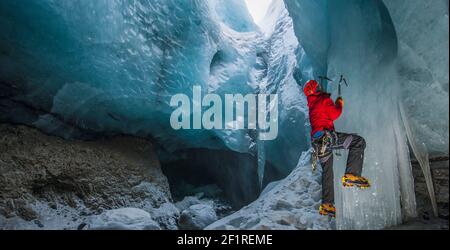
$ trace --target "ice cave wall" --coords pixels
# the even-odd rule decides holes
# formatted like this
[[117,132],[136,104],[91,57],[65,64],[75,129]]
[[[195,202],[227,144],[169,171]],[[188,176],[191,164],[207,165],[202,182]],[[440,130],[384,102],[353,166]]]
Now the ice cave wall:
[[[413,132],[420,142],[430,145],[431,152],[438,145],[440,150],[448,154],[448,116],[448,72],[448,53],[443,53],[435,58],[436,50],[448,51],[448,1],[441,1],[436,5],[422,1],[388,1],[386,5],[381,1],[338,0],[334,1],[304,1],[284,0],[294,21],[295,32],[300,42],[312,37],[319,46],[304,45],[305,51],[315,60],[326,58],[326,69],[330,78],[339,79],[340,74],[346,75],[351,86],[342,90],[347,104],[342,119],[337,122],[337,129],[344,132],[355,132],[365,137],[368,144],[364,174],[372,179],[374,186],[372,191],[359,194],[337,188],[338,204],[338,228],[381,228],[398,223],[401,219],[415,216],[415,202],[409,155],[405,131],[398,109],[399,104],[406,100],[409,116],[415,126]],[[345,166],[344,157],[339,157],[336,172],[337,177],[342,176]],[[321,24],[326,28],[320,33],[312,32],[312,28],[307,26]],[[328,87],[335,97],[337,93],[337,84],[332,84]],[[415,48],[413,53],[405,52],[405,42]],[[416,15],[421,15],[418,10],[427,11],[422,17],[412,22]],[[434,89],[418,98],[425,87]],[[432,71],[434,77],[423,77]],[[428,50],[428,46],[435,44],[435,48]],[[436,111],[432,106],[443,107]]]
[[449,0],[428,1],[412,0],[406,5],[404,1],[394,0],[383,1],[389,11],[394,23],[397,32],[399,48],[398,55],[398,73],[402,90],[401,97],[417,143],[423,144],[432,156],[448,155],[449,129],[449,40],[449,19],[448,15],[449,5]]
[[217,0],[208,0],[209,3],[218,15],[219,21],[225,23],[234,30],[240,32],[247,32],[256,31],[258,28],[249,14],[245,2],[240,0],[229,0],[225,1]]
[[242,7],[239,1],[229,2],[224,6],[215,1],[108,1],[71,0],[63,1],[39,1],[29,0],[19,2],[1,2],[0,7],[0,25],[3,31],[0,40],[3,51],[1,56],[2,120],[34,125],[48,132],[69,138],[86,136],[92,134],[115,134],[120,133],[154,137],[169,149],[175,145],[182,147],[192,147],[200,145],[246,151],[249,143],[245,135],[237,134],[235,141],[224,139],[222,145],[216,142],[213,138],[228,136],[202,131],[194,133],[186,131],[174,132],[169,125],[169,116],[173,110],[169,105],[170,97],[176,93],[192,93],[192,86],[196,84],[203,86],[205,91],[220,93],[234,84],[240,84],[239,91],[252,92],[253,88],[247,85],[249,71],[256,59],[257,32],[250,33],[241,41],[232,36],[238,33],[226,26],[250,29],[255,25],[244,20],[241,26],[235,23],[235,19],[252,20],[247,12],[236,13],[232,23],[225,16]]
[[[264,181],[264,172],[269,162],[277,176],[287,175],[295,166],[302,152],[308,149],[307,137],[305,100],[301,93],[301,88],[294,79],[296,64],[295,52],[298,44],[292,31],[292,23],[288,17],[276,27],[269,27],[270,41],[257,28],[245,7],[243,1],[159,0],[146,1],[142,0],[101,0],[97,1],[83,0],[28,0],[24,1],[1,1],[0,6],[0,47],[3,51],[0,55],[0,121],[25,124],[37,127],[48,133],[68,138],[89,139],[101,136],[122,134],[153,138],[170,153],[181,149],[204,148],[251,154],[255,159],[242,165],[258,168],[260,183]],[[277,140],[266,143],[259,141],[257,133],[246,130],[236,131],[208,130],[173,130],[169,123],[173,108],[168,105],[174,94],[183,93],[192,96],[192,85],[202,85],[203,93],[230,94],[280,93],[280,133]],[[309,74],[310,67],[301,74]]]
[[[342,10],[347,9],[354,12],[366,8],[373,8],[375,4],[387,9],[384,13],[380,23],[373,23],[359,29],[366,29],[366,38],[373,38],[375,34],[367,34],[370,25],[376,25],[380,27],[394,26],[395,34],[391,33],[379,39],[394,39],[397,45],[392,47],[393,53],[377,51],[369,54],[382,54],[395,56],[396,77],[391,78],[392,85],[398,84],[400,89],[399,99],[404,103],[415,134],[419,143],[423,143],[432,155],[448,155],[448,133],[449,129],[448,120],[448,86],[449,82],[448,69],[449,65],[448,46],[449,27],[448,22],[449,0],[433,1],[426,1],[416,0],[405,2],[400,0],[370,1],[328,1],[324,0],[314,1],[305,0],[301,1],[285,0],[286,4],[295,23],[294,28],[302,46],[315,65],[323,65],[315,68],[316,75],[320,75],[329,68],[331,47],[338,43],[333,33],[337,34],[341,33],[345,39],[354,39],[357,35],[362,39],[365,35],[352,24],[340,26],[339,20],[352,20],[355,16]],[[371,41],[365,46],[370,47],[372,42],[382,46],[384,40]],[[388,18],[392,24],[383,23]],[[353,44],[349,44],[347,48],[353,48]],[[381,29],[372,31],[381,33]],[[368,18],[360,17],[363,21]]]

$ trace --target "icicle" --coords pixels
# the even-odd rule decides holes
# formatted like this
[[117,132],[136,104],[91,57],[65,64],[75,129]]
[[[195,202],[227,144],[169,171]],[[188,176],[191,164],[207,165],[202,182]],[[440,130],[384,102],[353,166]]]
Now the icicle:
[[414,186],[414,179],[413,175],[409,149],[407,143],[407,137],[405,131],[401,128],[402,124],[401,117],[399,121],[394,124],[394,133],[396,145],[397,162],[400,191],[401,202],[402,208],[402,214],[403,220],[408,220],[408,219],[417,217],[416,200]]
[[413,134],[408,122],[404,109],[403,105],[400,101],[399,105],[401,117],[405,128],[406,134],[413,152],[423,172],[426,182],[427,187],[430,197],[433,210],[434,216],[438,217],[438,211],[433,182],[430,165],[429,162],[429,158],[428,151],[425,144],[416,142]]

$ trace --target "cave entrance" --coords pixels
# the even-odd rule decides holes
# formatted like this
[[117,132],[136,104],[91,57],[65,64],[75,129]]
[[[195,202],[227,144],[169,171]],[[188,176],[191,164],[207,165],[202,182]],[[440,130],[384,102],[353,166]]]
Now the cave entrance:
[[[188,196],[194,196],[199,193],[203,193],[207,198],[216,199],[222,199],[234,209],[236,210],[256,200],[259,196],[262,190],[258,180],[257,165],[257,159],[250,154],[246,154],[223,150],[201,149],[185,149],[174,153],[177,155],[177,160],[162,163],[162,169],[169,181],[171,191],[174,199],[178,201]],[[282,178],[281,174],[268,162],[265,169],[266,176],[263,182],[263,187],[269,183],[278,179]]]
[[246,5],[249,12],[253,18],[254,22],[258,25],[259,25],[265,16],[267,12],[269,7],[273,0],[245,0]]

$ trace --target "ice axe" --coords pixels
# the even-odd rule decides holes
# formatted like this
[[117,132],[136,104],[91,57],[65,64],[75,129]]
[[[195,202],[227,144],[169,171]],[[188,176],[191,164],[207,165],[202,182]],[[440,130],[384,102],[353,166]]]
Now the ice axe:
[[342,94],[341,87],[343,83],[348,87],[349,86],[347,81],[345,77],[343,76],[345,75],[341,75],[341,76],[338,87],[338,96],[341,97],[342,97]]
[[319,76],[320,82],[320,86],[323,91],[324,89],[323,81],[324,83],[324,81],[328,81],[332,82],[334,81],[329,78],[325,76]]

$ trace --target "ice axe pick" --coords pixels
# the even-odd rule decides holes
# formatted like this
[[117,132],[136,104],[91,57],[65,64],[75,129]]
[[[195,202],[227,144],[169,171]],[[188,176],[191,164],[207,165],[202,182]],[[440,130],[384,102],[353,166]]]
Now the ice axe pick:
[[323,81],[324,83],[324,81],[328,81],[332,82],[334,81],[329,78],[325,76],[319,76],[320,82],[320,86],[323,91],[324,89]]
[[345,77],[343,76],[345,75],[341,75],[341,76],[338,87],[338,93],[339,97],[342,97],[342,92],[341,88],[342,84],[345,84],[347,88],[349,86],[347,81]]

